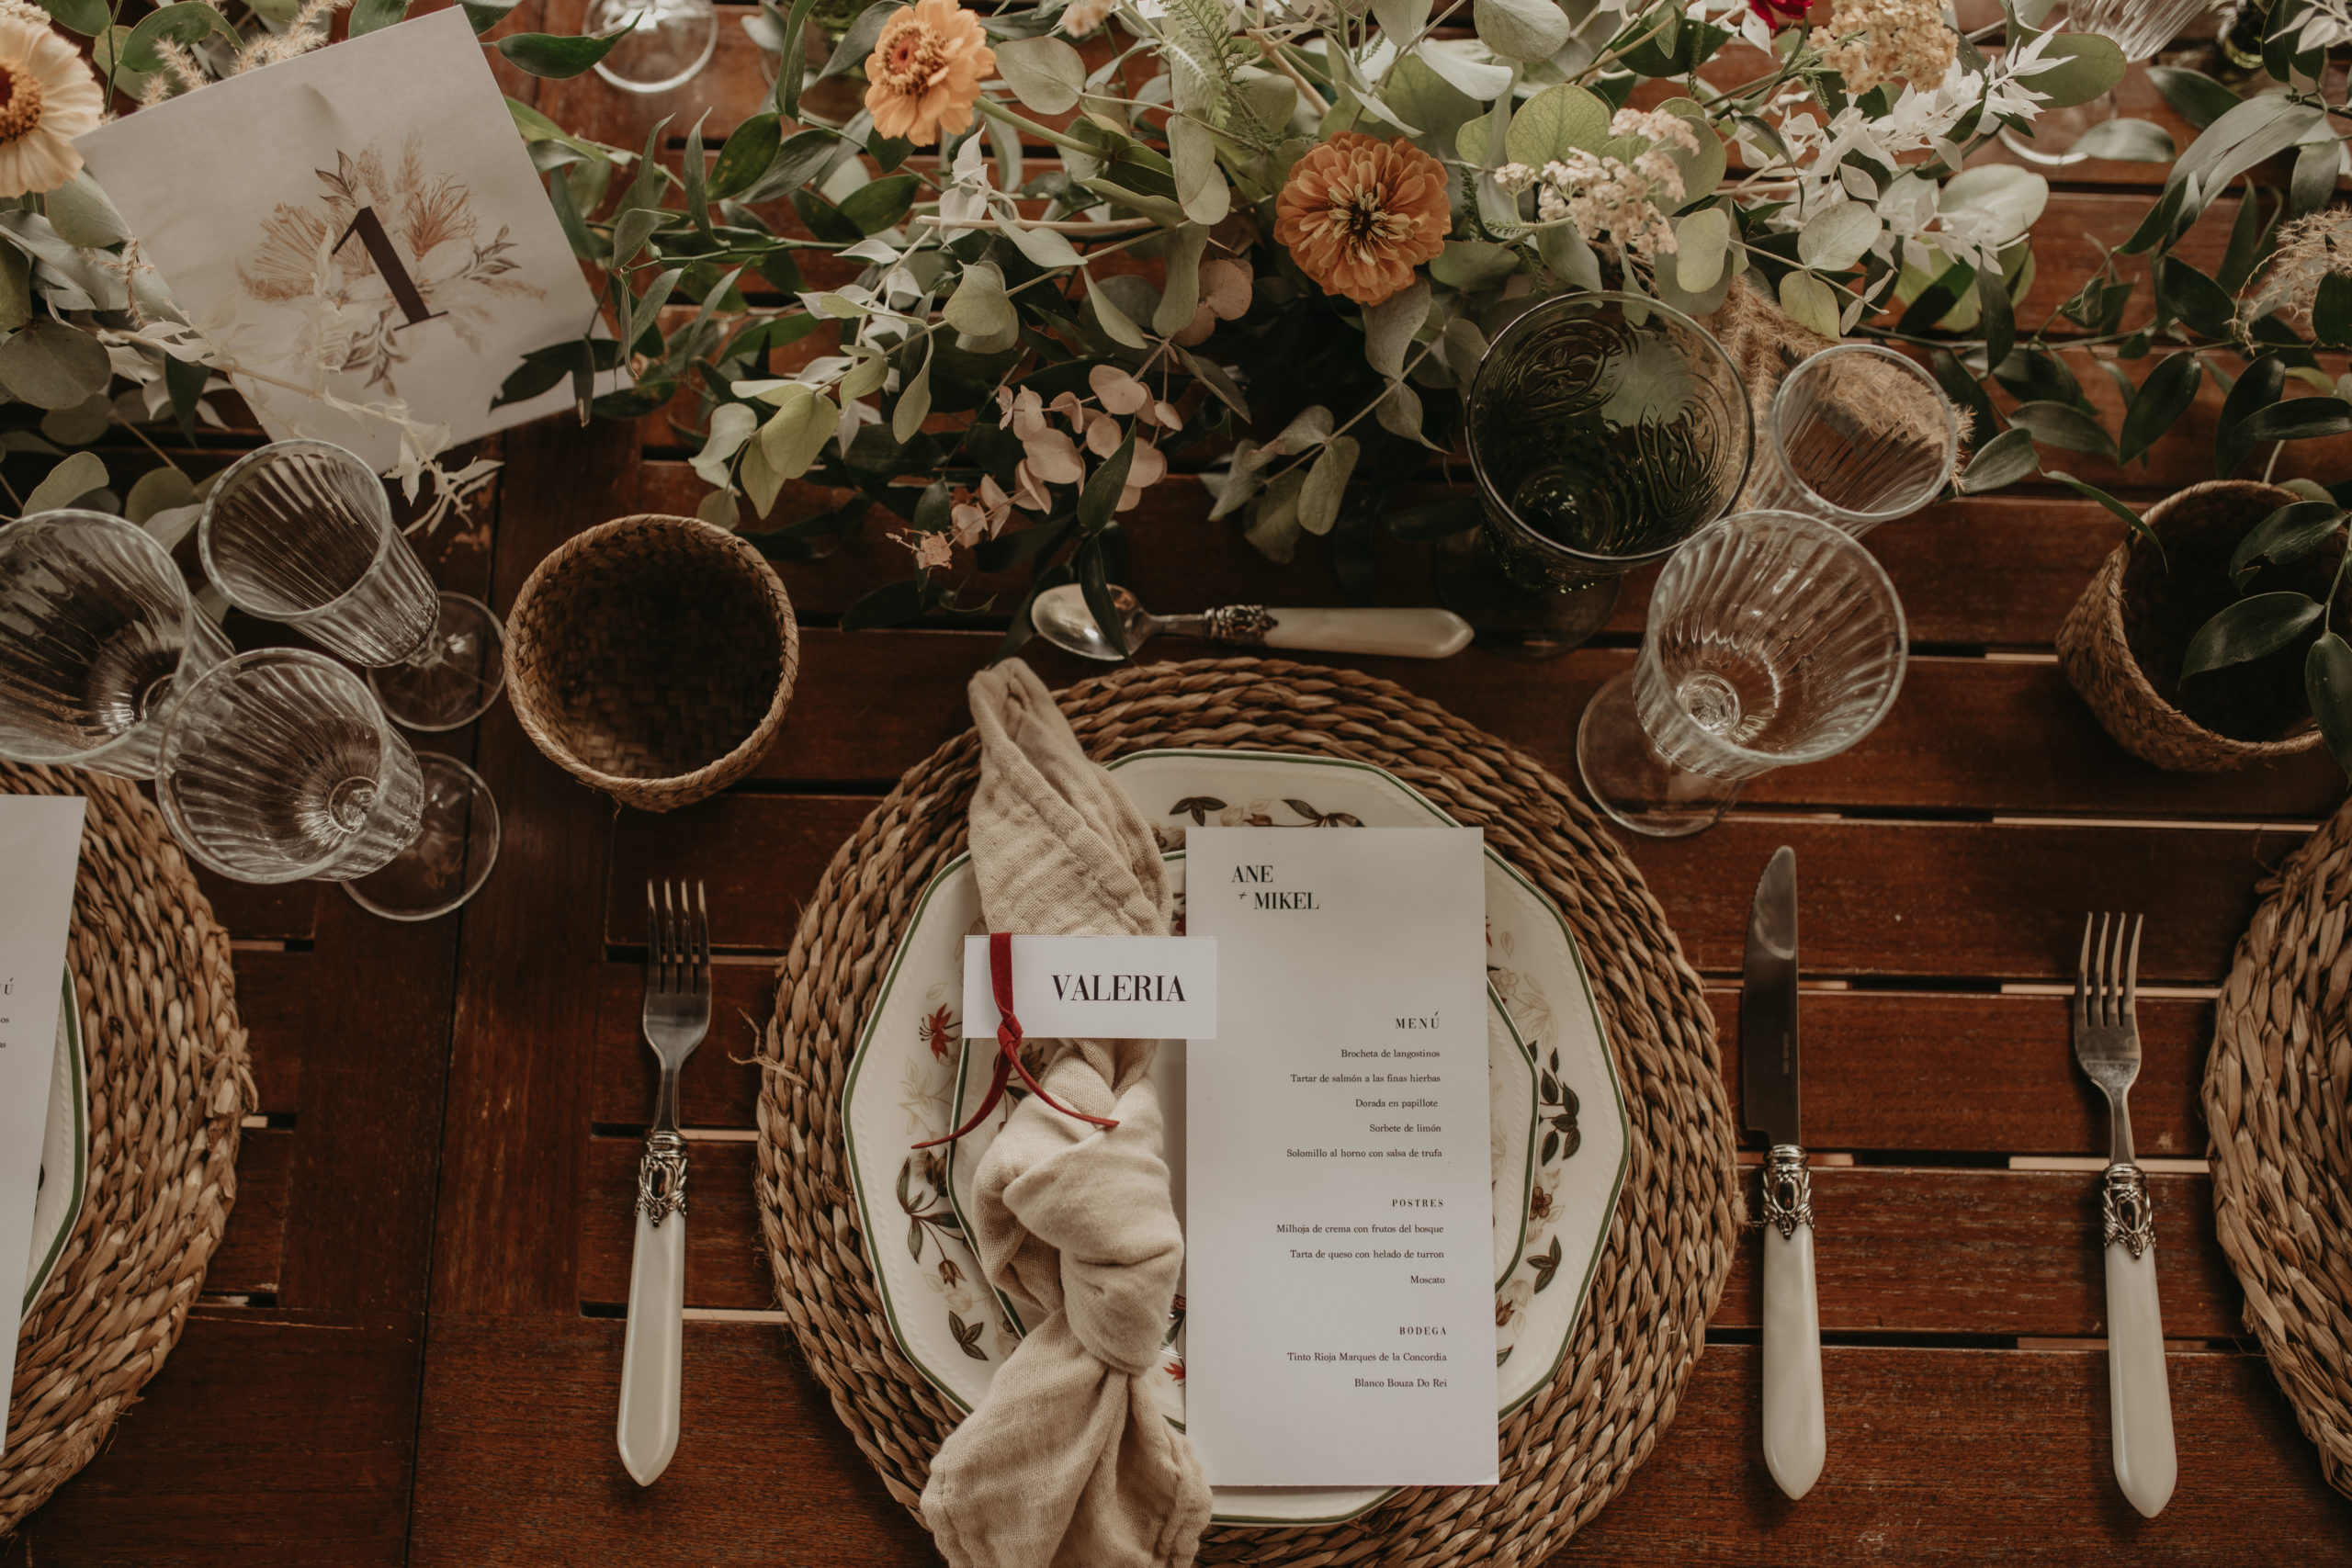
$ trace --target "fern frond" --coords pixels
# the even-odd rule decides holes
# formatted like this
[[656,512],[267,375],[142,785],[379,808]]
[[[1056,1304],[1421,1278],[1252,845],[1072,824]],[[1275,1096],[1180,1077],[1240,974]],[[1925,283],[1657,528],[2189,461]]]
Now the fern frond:
[[1251,108],[1240,89],[1238,72],[1255,55],[1248,44],[1234,34],[1224,0],[1166,0],[1161,24],[1161,46],[1183,98],[1189,99],[1210,122],[1261,152],[1272,152],[1281,139]]

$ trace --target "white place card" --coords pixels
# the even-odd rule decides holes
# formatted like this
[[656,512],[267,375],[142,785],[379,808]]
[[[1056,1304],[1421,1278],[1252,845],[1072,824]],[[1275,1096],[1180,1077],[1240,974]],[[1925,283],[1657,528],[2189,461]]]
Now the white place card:
[[[0,1347],[17,1343],[40,1168],[45,1120],[49,1110],[73,895],[85,804],[80,797],[0,795]],[[5,1434],[9,1387],[0,1380],[0,1436]]]
[[1187,1052],[1186,1428],[1214,1485],[1341,1486],[1495,1483],[1498,1477],[1482,833],[1460,829],[1264,829],[1193,828],[1187,836],[1188,932],[1220,942],[1221,1033]]
[[[1013,1010],[1025,1035],[1035,1038],[1158,1039],[1216,1039],[1218,1032],[1217,943],[1191,937],[1015,935],[1012,940]],[[989,936],[973,934],[966,939],[964,977],[965,1033],[969,1037],[993,1038],[1001,1021],[993,990]]]

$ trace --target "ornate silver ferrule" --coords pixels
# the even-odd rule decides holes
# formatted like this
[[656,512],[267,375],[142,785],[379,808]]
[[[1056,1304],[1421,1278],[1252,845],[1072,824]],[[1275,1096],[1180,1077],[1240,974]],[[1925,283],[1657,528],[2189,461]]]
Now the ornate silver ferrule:
[[637,1206],[657,1228],[668,1215],[685,1212],[688,1157],[684,1139],[675,1132],[659,1130],[649,1136],[640,1164]]
[[1255,646],[1263,644],[1268,634],[1276,625],[1274,617],[1261,605],[1239,604],[1216,608],[1205,612],[1202,619],[1207,638],[1221,643]]
[[1811,1229],[1815,1220],[1811,1207],[1809,1174],[1802,1148],[1794,1145],[1778,1145],[1771,1146],[1764,1168],[1762,1186],[1763,1223],[1779,1230],[1784,1238],[1791,1238],[1800,1224]]
[[2153,1210],[2143,1170],[2134,1165],[2118,1161],[2106,1169],[2103,1191],[2103,1245],[2111,1246],[2121,1241],[2136,1261],[2154,1242]]

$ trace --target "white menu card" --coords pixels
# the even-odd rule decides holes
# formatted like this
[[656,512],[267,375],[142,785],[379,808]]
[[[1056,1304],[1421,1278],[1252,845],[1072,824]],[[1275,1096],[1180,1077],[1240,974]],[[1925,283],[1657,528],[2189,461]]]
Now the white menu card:
[[[85,803],[81,797],[0,794],[0,1346],[8,1347],[12,1362],[19,1324],[47,1116],[73,895]],[[0,1379],[0,1436],[5,1434],[9,1387]]]
[[1193,828],[1186,838],[1187,935],[1218,939],[1220,1036],[1187,1047],[1186,1429],[1214,1484],[1344,1486],[1494,1483],[1498,1478],[1482,833],[1462,829],[1268,829]]

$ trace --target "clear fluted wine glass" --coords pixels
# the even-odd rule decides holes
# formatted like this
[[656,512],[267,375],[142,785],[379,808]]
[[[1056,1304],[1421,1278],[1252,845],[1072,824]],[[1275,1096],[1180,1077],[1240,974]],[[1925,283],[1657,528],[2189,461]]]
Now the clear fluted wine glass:
[[84,766],[137,779],[153,777],[164,717],[177,692],[232,652],[226,637],[194,601],[168,552],[143,530],[119,517],[93,512],[61,510],[31,514],[0,529],[0,756],[17,761]]
[[1781,510],[1817,517],[1858,536],[1883,523],[1910,516],[1935,499],[1951,479],[1959,450],[1960,414],[1929,373],[1911,359],[1876,344],[1844,344],[1813,355],[1790,371],[1776,392],[1744,505],[1750,511]]
[[702,71],[714,55],[718,29],[718,17],[713,0],[597,0],[590,11],[586,33],[594,37],[628,29],[625,37],[594,67],[601,77],[625,91],[650,95],[680,87]]
[[1711,827],[1735,801],[1744,781],[1780,767],[1820,761],[1855,745],[1886,716],[1900,688],[1907,653],[1903,607],[1883,567],[1853,536],[1820,520],[1785,512],[1736,514],[1692,536],[1665,566],[1653,592],[1644,642],[1634,666],[1598,693],[1579,721],[1576,756],[1587,788],[1604,813],[1633,831],[1657,837],[1682,837]]
[[251,615],[291,626],[327,649],[371,670],[370,681],[388,713],[410,728],[430,731],[455,728],[485,712],[503,684],[503,630],[487,606],[467,595],[439,592],[394,519],[382,482],[365,462],[343,447],[321,441],[295,440],[266,445],[225,468],[209,494],[198,525],[198,550],[207,573],[234,606]]
[[478,890],[495,859],[500,831],[496,808],[480,778],[454,758],[414,751],[360,679],[344,665],[308,650],[273,648],[228,658],[192,682],[175,702],[161,738],[155,778],[158,804],[175,837],[200,864],[234,880],[266,885],[311,879],[341,882],[361,906],[388,918],[423,920],[454,909]]
[[1753,445],[1749,399],[1740,373],[1715,339],[1690,317],[1638,295],[1582,291],[1544,300],[1498,334],[1479,365],[1467,404],[1468,448],[1483,509],[1483,527],[1450,545],[1439,575],[1440,597],[1477,630],[1482,646],[1527,657],[1555,657],[1586,641],[1608,619],[1624,573],[1660,558],[1730,508],[1747,479]]
[[[2048,10],[2039,28],[2103,36],[2117,44],[2127,63],[2146,62],[2167,45],[2197,17],[2213,6],[2213,0],[2068,0]],[[2005,127],[1999,134],[2006,148],[2025,162],[2044,167],[2066,166],[2086,161],[2096,153],[2075,146],[2094,126],[2115,118],[2119,108],[2112,90],[2088,102],[2066,107],[2042,109],[2034,118],[2030,137]]]

